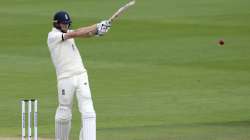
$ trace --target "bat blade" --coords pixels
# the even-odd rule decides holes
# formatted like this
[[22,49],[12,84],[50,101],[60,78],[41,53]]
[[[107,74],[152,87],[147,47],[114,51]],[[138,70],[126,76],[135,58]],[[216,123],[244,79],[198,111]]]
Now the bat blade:
[[130,7],[134,5],[136,1],[134,0],[130,0],[130,1],[115,12],[109,19],[110,22],[112,22],[118,17],[125,11]]

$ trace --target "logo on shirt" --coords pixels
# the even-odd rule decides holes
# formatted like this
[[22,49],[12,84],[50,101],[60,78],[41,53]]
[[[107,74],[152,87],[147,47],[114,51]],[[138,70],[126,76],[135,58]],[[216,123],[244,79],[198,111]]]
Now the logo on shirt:
[[65,95],[65,89],[62,89],[62,95]]

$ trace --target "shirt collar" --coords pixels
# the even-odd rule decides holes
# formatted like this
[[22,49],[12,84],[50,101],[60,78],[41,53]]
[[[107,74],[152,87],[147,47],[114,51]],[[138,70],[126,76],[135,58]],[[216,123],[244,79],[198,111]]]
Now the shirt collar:
[[61,32],[60,30],[54,27],[53,26],[52,31]]

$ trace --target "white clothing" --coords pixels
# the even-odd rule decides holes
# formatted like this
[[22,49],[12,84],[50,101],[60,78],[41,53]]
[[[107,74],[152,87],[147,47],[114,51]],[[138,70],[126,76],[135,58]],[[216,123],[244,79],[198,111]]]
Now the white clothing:
[[78,103],[78,106],[80,113],[93,112],[94,112],[94,108],[93,106],[90,88],[88,79],[87,72],[85,72],[85,73],[67,78],[60,79],[58,82],[58,93],[59,105],[69,107],[71,110],[74,95],[76,95]]
[[80,140],[96,140],[96,114],[93,105],[89,84],[87,72],[84,66],[79,52],[76,46],[73,38],[65,40],[63,39],[64,33],[54,27],[50,33],[49,31],[47,43],[50,51],[52,60],[56,70],[57,77],[58,99],[59,105],[56,112],[55,119],[55,134],[57,140],[68,140],[70,132],[71,126],[72,111],[73,98],[75,94],[78,102],[78,108],[81,114],[82,122],[82,127],[79,136]]
[[93,103],[89,86],[87,72],[86,72],[79,75],[75,75],[68,78],[65,78],[58,80],[58,94],[59,106],[58,106],[55,118],[56,122],[56,138],[59,140],[63,139],[68,140],[70,130],[71,126],[69,121],[71,121],[72,114],[71,110],[72,110],[73,99],[74,95],[76,95],[78,103],[78,108],[81,114],[82,124],[82,126],[79,137],[79,140],[96,140],[96,114],[93,105]]
[[47,42],[50,52],[52,60],[56,70],[57,78],[58,79],[60,79],[80,74],[86,72],[86,70],[84,67],[79,51],[76,46],[75,42],[73,38],[71,39],[63,40],[63,33],[59,30],[53,27],[51,32],[49,32]]

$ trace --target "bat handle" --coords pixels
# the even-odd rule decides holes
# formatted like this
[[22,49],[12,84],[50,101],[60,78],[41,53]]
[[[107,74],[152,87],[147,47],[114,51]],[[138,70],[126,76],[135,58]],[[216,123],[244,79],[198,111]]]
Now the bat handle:
[[113,20],[110,18],[108,20],[109,23],[112,23]]

